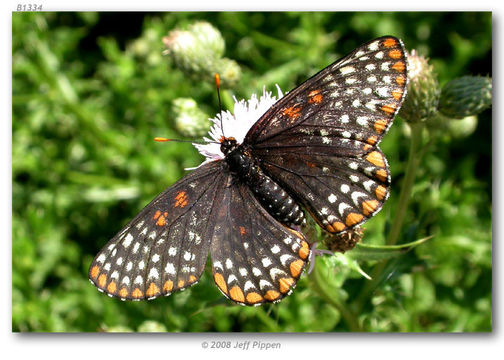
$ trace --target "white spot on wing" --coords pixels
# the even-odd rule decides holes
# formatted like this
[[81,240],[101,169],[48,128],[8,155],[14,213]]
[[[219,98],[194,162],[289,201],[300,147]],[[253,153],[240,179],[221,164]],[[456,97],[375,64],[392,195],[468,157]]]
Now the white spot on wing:
[[175,268],[173,264],[171,263],[167,263],[165,267],[165,272],[169,274],[174,275],[175,273]]
[[344,203],[340,203],[338,209],[339,212],[342,217],[344,212],[344,211],[349,208],[351,209],[351,206],[347,205],[349,204]]
[[273,254],[277,254],[280,250],[279,246],[278,245],[274,245],[271,249],[271,251]]
[[96,260],[96,262],[101,263],[103,263],[104,262],[106,258],[105,254],[101,253],[103,254],[100,254]]
[[149,272],[148,277],[150,279],[152,278],[157,279],[159,278],[159,274],[157,269],[155,268],[151,268]]
[[347,66],[343,67],[339,69],[341,74],[344,75],[346,75],[354,72],[355,70],[355,68],[351,66]]
[[262,263],[264,267],[267,267],[271,265],[272,263],[270,259],[266,257],[262,259]]
[[375,51],[379,49],[379,41],[376,41],[372,42],[372,43],[368,45],[368,49],[371,51]]
[[371,188],[374,183],[374,181],[370,180],[363,182],[363,185],[365,189],[369,192],[371,192]]
[[354,203],[354,204],[358,206],[360,204],[359,199],[359,198],[368,196],[365,193],[356,191],[354,192],[352,192],[351,197]]
[[131,233],[128,233],[125,238],[124,242],[122,243],[125,248],[128,248],[133,240],[133,235],[132,237]]

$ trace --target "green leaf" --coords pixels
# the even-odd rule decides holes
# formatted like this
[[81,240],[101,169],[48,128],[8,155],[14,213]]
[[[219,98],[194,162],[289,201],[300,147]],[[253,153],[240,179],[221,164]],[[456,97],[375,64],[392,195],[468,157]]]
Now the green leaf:
[[348,252],[348,257],[355,260],[362,261],[368,261],[373,260],[377,261],[390,259],[393,258],[398,257],[409,251],[415,247],[420,245],[424,243],[434,236],[429,236],[409,243],[398,245],[374,245],[364,244],[358,243],[356,247],[352,251]]

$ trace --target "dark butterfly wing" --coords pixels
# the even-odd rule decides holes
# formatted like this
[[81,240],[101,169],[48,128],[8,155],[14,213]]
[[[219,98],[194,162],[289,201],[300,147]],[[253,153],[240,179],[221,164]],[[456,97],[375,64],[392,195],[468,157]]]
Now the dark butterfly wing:
[[378,147],[379,142],[390,126],[405,97],[407,81],[407,63],[405,50],[400,40],[389,36],[376,39],[359,47],[342,59],[327,67],[281,99],[266,112],[250,130],[244,142],[252,147],[254,154],[268,173],[300,201],[326,230],[333,232],[344,231],[365,221],[380,209],[388,195],[390,178],[387,161]]
[[220,203],[215,206],[215,220],[217,224],[211,243],[210,253],[212,261],[214,281],[225,296],[238,303],[245,305],[256,305],[266,302],[277,302],[292,291],[309,257],[310,251],[309,246],[302,234],[283,225],[273,218],[261,205],[256,199],[248,187],[229,176],[227,185],[218,196]]
[[223,187],[227,173],[223,173],[223,161],[218,161],[204,165],[182,179],[161,194],[148,205],[97,254],[90,267],[89,280],[101,290],[111,296],[127,300],[151,299],[163,295],[168,295],[175,291],[183,289],[196,283],[203,272],[209,252],[210,242],[215,226],[212,211],[220,187]]

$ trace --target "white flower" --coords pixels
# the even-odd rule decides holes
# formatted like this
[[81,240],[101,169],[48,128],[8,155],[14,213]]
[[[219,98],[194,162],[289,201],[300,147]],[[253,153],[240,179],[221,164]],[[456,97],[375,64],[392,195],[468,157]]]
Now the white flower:
[[228,111],[222,111],[222,113],[217,114],[215,118],[209,119],[213,124],[209,132],[209,137],[204,137],[204,141],[208,144],[193,144],[206,159],[200,166],[206,163],[217,160],[224,159],[224,155],[220,149],[220,141],[223,136],[228,138],[231,137],[235,138],[239,144],[242,143],[246,135],[250,129],[265,112],[275,103],[284,96],[279,86],[277,85],[278,98],[272,95],[272,92],[267,92],[264,88],[262,96],[258,99],[254,93],[248,101],[242,100],[238,101],[235,97],[234,114]]

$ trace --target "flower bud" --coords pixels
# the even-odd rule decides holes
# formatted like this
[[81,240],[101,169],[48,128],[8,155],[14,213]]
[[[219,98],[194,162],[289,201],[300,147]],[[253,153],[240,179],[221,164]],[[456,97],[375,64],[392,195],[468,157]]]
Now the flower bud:
[[492,105],[492,82],[491,78],[478,76],[465,76],[453,80],[447,83],[442,89],[439,107],[439,111],[446,116],[459,119],[478,114],[479,113]]
[[428,59],[417,55],[414,49],[408,56],[408,76],[409,82],[407,91],[409,91],[399,113],[405,120],[412,123],[416,122],[425,121],[436,113],[439,97],[439,87],[436,73],[434,71],[433,66],[428,63]]
[[356,227],[352,229],[335,235],[327,235],[324,239],[324,243],[329,250],[335,252],[339,252],[344,253],[349,250],[353,249],[358,242],[362,239],[364,233],[361,227]]
[[183,135],[191,138],[203,136],[208,131],[210,124],[208,117],[197,105],[196,101],[191,98],[178,98],[173,101],[173,111],[175,115],[175,128]]
[[206,22],[196,22],[188,27],[188,30],[175,29],[162,39],[166,47],[164,53],[171,57],[175,65],[189,76],[208,81],[213,83],[214,73],[219,73],[224,87],[228,86],[237,82],[241,75],[241,71],[237,63],[232,60],[222,57],[225,49],[225,43],[223,38],[219,31],[210,24]]
[[207,48],[209,53],[211,53],[215,58],[219,58],[224,55],[225,45],[224,39],[219,31],[209,23],[202,21],[193,24],[189,27],[189,31],[197,38],[199,43],[204,44]]
[[241,69],[237,63],[233,60],[226,58],[222,58],[216,63],[216,67],[215,72],[219,73],[221,81],[221,87],[226,88],[232,88],[237,85],[241,77]]
[[469,116],[464,118],[450,121],[447,122],[448,131],[450,135],[454,138],[464,138],[471,135],[477,128],[478,120],[477,116],[473,115],[474,116]]

